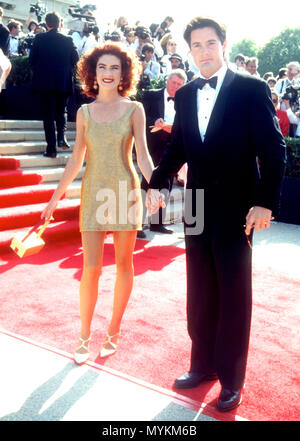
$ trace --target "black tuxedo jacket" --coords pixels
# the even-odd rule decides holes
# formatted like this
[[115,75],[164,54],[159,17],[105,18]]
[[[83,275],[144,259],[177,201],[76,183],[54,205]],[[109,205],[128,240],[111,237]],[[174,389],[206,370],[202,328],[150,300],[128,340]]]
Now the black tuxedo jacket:
[[170,140],[170,134],[162,130],[155,132],[151,133],[151,129],[149,129],[149,126],[153,126],[155,122],[158,118],[164,118],[165,109],[164,108],[164,94],[165,88],[162,89],[145,91],[144,93],[142,102],[144,107],[146,118],[146,131],[147,143],[150,154],[153,160],[155,166],[157,166],[163,155],[168,144]]
[[0,47],[5,55],[7,56],[9,52],[9,36],[10,34],[8,28],[1,23],[0,26]]
[[255,205],[271,209],[275,214],[278,210],[280,195],[280,190],[285,168],[285,143],[278,125],[268,85],[262,80],[243,74],[235,73],[228,69],[211,115],[204,142],[202,142],[199,132],[197,110],[197,89],[195,80],[185,85],[176,93],[175,104],[176,114],[171,136],[171,142],[159,165],[154,171],[149,184],[151,188],[161,188],[166,176],[176,173],[186,161],[188,165],[187,189],[204,189],[204,207],[205,223],[204,232],[214,227],[218,229],[243,226],[248,210]]
[[33,71],[32,84],[32,89],[39,92],[60,92],[68,94],[72,94],[73,90],[73,70],[79,58],[76,48],[71,37],[64,35],[53,29],[48,32],[36,35],[30,53],[29,60]]

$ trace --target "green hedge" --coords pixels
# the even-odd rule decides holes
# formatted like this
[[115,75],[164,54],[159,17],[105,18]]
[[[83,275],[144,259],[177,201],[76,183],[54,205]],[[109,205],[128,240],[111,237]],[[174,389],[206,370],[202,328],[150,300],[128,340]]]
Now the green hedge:
[[287,147],[287,160],[286,171],[285,175],[289,177],[296,177],[300,178],[300,138],[296,138],[286,137],[285,140]]

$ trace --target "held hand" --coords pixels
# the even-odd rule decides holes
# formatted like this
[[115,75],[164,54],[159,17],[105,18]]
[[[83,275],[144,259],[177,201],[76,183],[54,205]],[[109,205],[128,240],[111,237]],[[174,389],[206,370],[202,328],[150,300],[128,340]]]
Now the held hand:
[[148,210],[151,215],[156,213],[159,209],[160,207],[165,208],[166,206],[164,200],[165,198],[163,194],[158,191],[160,190],[153,189],[149,189],[147,192],[146,203]]
[[246,223],[245,232],[248,236],[251,232],[252,227],[253,228],[257,231],[271,227],[270,226],[270,222],[272,219],[272,211],[266,208],[258,206],[253,206],[249,211],[246,217]]
[[163,128],[165,126],[165,122],[164,121],[162,118],[158,118],[155,122],[155,124],[154,122],[155,127]]
[[172,130],[172,125],[170,124],[165,124],[162,128],[163,130],[170,134]]
[[51,220],[53,219],[52,215],[56,208],[57,204],[58,203],[51,200],[50,201],[46,207],[43,211],[41,215],[41,219],[45,219],[45,221]]

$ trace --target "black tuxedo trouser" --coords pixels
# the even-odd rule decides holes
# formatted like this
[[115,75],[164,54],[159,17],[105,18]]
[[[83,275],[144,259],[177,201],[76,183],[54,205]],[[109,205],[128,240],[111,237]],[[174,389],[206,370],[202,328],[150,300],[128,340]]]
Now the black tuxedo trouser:
[[245,375],[250,329],[252,301],[251,266],[252,251],[244,232],[241,228],[238,233],[219,234],[213,238],[205,237],[205,234],[195,236],[186,234],[187,291],[187,314],[189,334],[192,340],[191,361],[190,372],[209,373],[216,372],[223,387],[231,389],[237,389],[242,387]]
[[47,154],[56,153],[56,139],[55,124],[56,122],[57,138],[58,141],[64,139],[64,135],[66,128],[66,107],[68,98],[68,94],[61,92],[40,92],[41,104],[46,142],[47,142]]

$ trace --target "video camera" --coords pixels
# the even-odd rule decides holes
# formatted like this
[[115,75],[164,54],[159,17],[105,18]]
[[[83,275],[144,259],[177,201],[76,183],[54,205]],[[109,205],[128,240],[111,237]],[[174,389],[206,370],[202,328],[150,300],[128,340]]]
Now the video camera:
[[291,85],[287,87],[282,99],[288,100],[293,111],[295,112],[299,111],[300,107],[300,77],[299,77],[292,79]]
[[79,7],[70,7],[68,10],[69,14],[75,19],[68,24],[70,30],[79,32],[83,32],[87,28],[88,33],[92,32],[96,24],[96,19],[92,12],[96,10],[96,6],[91,4],[87,4],[81,8]]
[[47,9],[43,3],[36,2],[38,3],[34,4],[31,4],[30,7],[30,13],[35,13],[38,23],[40,23],[41,22],[44,15],[46,14],[47,10]]

